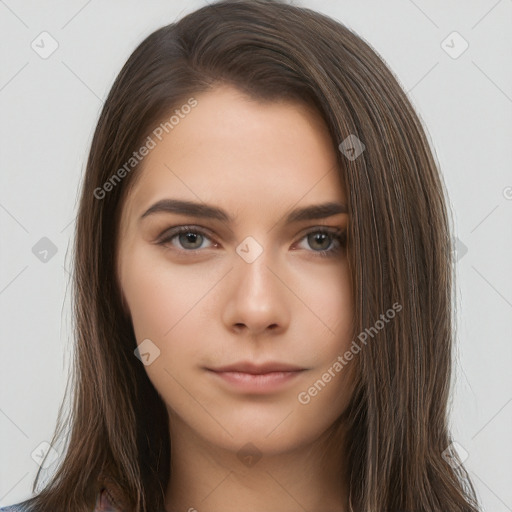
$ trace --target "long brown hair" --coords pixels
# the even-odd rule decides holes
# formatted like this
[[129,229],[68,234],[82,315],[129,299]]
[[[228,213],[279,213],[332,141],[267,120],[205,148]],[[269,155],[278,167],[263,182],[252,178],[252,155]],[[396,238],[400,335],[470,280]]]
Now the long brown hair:
[[[47,486],[30,502],[39,512],[90,511],[98,491],[104,484],[118,491],[117,500],[134,512],[162,511],[170,470],[171,451],[167,410],[134,352],[137,344],[129,317],[123,308],[115,264],[120,216],[124,199],[141,171],[141,164],[125,167],[134,153],[161,122],[196,95],[225,82],[260,101],[287,99],[309,103],[319,110],[329,129],[347,191],[349,212],[348,255],[351,271],[355,306],[354,333],[364,332],[395,302],[403,306],[401,312],[378,333],[378,342],[369,343],[359,352],[355,389],[346,415],[348,476],[351,509],[355,512],[476,512],[478,508],[475,492],[463,465],[448,463],[443,455],[452,443],[446,420],[452,371],[452,257],[451,228],[442,180],[423,128],[399,82],[380,57],[362,38],[329,17],[275,0],[226,0],[200,9],[148,36],[133,52],[117,78],[104,105],[94,135],[81,192],[74,247],[74,310],[76,345],[73,372],[73,402],[64,422],[60,413],[52,445],[66,434],[65,455]],[[357,158],[337,148],[349,137],[365,145]]]

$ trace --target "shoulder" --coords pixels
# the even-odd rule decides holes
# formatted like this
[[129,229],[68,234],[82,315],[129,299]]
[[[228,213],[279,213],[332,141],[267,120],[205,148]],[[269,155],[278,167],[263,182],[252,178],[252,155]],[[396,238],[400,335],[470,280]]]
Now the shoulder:
[[[103,488],[98,494],[94,510],[93,512],[124,512],[124,509],[118,507],[111,494],[107,489]],[[19,503],[0,508],[0,512],[29,512],[29,508],[28,506],[32,500],[30,499]],[[32,509],[30,512],[38,512],[38,509]]]
[[0,508],[0,512],[27,512],[28,510],[28,505],[30,500],[27,500],[16,504]]

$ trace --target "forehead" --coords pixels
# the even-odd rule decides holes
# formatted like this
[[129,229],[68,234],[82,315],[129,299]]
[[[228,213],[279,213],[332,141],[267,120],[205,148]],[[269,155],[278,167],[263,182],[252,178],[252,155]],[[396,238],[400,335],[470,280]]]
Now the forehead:
[[197,105],[180,116],[177,124],[159,140],[153,136],[155,144],[136,171],[141,174],[129,196],[126,205],[130,211],[137,213],[150,202],[167,197],[176,197],[225,205],[243,209],[254,207],[260,210],[266,205],[293,205],[302,199],[307,203],[319,200],[344,200],[345,196],[341,182],[335,148],[326,125],[318,112],[307,105],[289,101],[261,102],[248,97],[234,88],[225,86],[194,96]]

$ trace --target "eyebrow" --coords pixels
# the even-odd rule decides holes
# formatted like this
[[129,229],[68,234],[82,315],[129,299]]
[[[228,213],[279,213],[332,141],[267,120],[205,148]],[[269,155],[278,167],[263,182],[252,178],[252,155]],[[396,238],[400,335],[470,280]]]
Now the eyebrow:
[[[208,218],[217,220],[228,223],[232,222],[233,218],[226,212],[220,208],[203,203],[198,203],[189,201],[172,199],[162,199],[154,204],[141,215],[140,220],[150,215],[157,213],[169,213],[187,215],[198,218]],[[347,205],[337,202],[329,202],[321,204],[313,205],[301,208],[297,208],[290,212],[286,218],[286,223],[294,223],[306,220],[322,219],[343,213],[348,213]]]

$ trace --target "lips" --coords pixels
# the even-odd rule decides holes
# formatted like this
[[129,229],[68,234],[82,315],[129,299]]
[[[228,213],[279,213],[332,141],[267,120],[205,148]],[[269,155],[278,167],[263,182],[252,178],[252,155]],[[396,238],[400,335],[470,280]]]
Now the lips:
[[279,372],[295,372],[305,370],[305,368],[280,362],[269,362],[257,365],[251,362],[239,362],[230,365],[213,368],[206,368],[209,370],[219,373],[233,372],[238,373],[243,373],[257,375]]
[[231,365],[213,368],[205,368],[211,376],[227,390],[231,392],[246,394],[256,394],[263,395],[274,394],[290,388],[295,380],[308,369],[299,366],[278,362],[268,362],[261,364],[257,364],[250,362],[239,362]]

